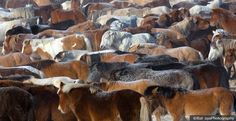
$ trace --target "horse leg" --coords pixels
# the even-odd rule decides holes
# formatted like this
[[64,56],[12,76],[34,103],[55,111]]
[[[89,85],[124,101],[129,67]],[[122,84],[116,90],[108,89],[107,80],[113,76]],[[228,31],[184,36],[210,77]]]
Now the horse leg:
[[221,99],[219,110],[220,115],[230,115],[233,109],[234,105],[234,98],[232,94],[230,97],[227,97],[222,100]]
[[153,115],[154,115],[157,121],[161,121],[161,115],[164,115],[165,114],[165,110],[163,108],[159,106],[160,107],[158,107],[153,111]]

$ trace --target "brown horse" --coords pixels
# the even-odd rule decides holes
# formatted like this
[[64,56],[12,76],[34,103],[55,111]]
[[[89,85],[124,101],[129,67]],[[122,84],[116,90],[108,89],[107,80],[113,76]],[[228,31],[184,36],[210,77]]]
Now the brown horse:
[[231,114],[234,104],[234,97],[230,90],[220,87],[218,87],[206,89],[195,91],[190,91],[179,88],[174,88],[158,86],[149,86],[145,91],[145,96],[147,96],[149,100],[150,98],[151,100],[151,104],[153,103],[157,103],[161,106],[165,107],[165,108],[172,117],[173,121],[179,121],[184,118],[189,118],[190,115],[214,115],[218,112],[222,115],[227,115],[227,116]]
[[92,48],[93,51],[99,51],[100,49],[100,44],[102,39],[102,35],[110,28],[107,27],[102,28],[93,30],[89,30],[84,32],[85,36],[89,38]]
[[66,11],[61,9],[57,9],[51,12],[51,23],[56,24],[54,23],[59,23],[59,22],[71,19],[72,20],[77,24],[77,23],[81,23],[86,21],[86,17],[85,16],[82,12],[83,11],[76,9],[78,10],[72,10]]
[[95,63],[102,62],[124,62],[133,63],[138,60],[138,58],[143,54],[138,54],[129,52],[125,52],[112,50],[106,50],[102,51],[98,51],[89,53],[87,53],[81,56],[80,60],[87,62],[87,64],[91,65]]
[[5,41],[4,39],[3,45],[2,54],[7,54],[11,52],[21,52],[23,44],[23,42],[25,39],[29,39],[38,38],[36,35],[30,34],[20,34],[16,35],[6,36]]
[[212,10],[210,22],[211,26],[218,26],[222,28],[226,31],[232,34],[236,34],[236,15],[230,11],[224,9],[218,8],[216,9],[214,9]]
[[104,92],[101,90],[97,88],[90,86],[86,84],[67,84],[65,85],[61,83],[58,92],[59,97],[60,97],[59,101],[59,105],[58,108],[60,111],[65,113],[71,110],[77,118],[77,120],[84,121],[116,121],[120,120],[125,121],[149,121],[151,120],[151,116],[149,111],[149,107],[148,103],[145,98],[142,97],[142,95],[134,91],[130,90],[124,90],[109,92]]
[[0,120],[5,121],[35,121],[34,110],[34,104],[32,95],[28,92],[24,90],[17,87],[0,87],[0,95],[1,99],[0,101],[1,105],[0,110]]
[[18,87],[27,91],[33,96],[34,104],[35,119],[38,121],[52,121],[50,120],[57,121],[76,121],[76,119],[72,112],[66,113],[67,114],[62,114],[57,108],[59,102],[59,98],[57,94],[56,95],[57,89],[53,86],[41,86],[28,84],[16,81],[8,80],[1,80],[0,83],[0,87],[8,87],[13,86]]
[[236,50],[234,49],[226,49],[224,52],[224,59],[225,57],[224,61],[224,65],[228,68],[233,66],[233,65],[236,60]]
[[152,44],[147,44],[143,43],[145,44],[135,44],[129,48],[129,52],[133,52],[145,54],[154,55],[165,55],[163,54],[169,55],[176,58],[180,61],[190,61],[203,60],[203,57],[200,51],[199,51],[187,46],[175,48],[167,48],[163,46],[160,46]]
[[31,57],[22,53],[17,52],[15,53],[8,53],[10,54],[0,56],[0,65],[3,66],[7,67],[11,67],[19,65],[27,64],[33,61],[29,58]]
[[66,31],[70,33],[83,32],[85,32],[89,30],[93,30],[97,29],[97,25],[93,22],[88,20],[89,21],[82,22],[84,23],[79,23],[73,26],[69,27]]
[[46,78],[50,77],[61,76],[65,76],[69,77],[73,79],[79,79],[85,81],[87,80],[88,75],[89,71],[89,67],[88,66],[85,62],[81,61],[77,61],[63,62],[56,62],[52,60],[40,60],[42,61],[38,61],[27,64],[29,66],[35,67],[36,68],[40,70],[44,73]]

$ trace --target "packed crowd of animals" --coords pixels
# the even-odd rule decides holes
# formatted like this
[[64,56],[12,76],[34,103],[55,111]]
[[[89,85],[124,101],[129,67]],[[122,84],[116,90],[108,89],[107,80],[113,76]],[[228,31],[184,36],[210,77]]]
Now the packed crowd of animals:
[[0,0],[0,44],[1,48],[0,63],[0,121],[162,121],[167,114],[174,121],[188,120],[193,115],[206,115],[227,116],[234,115],[236,111],[236,99],[235,84],[236,70],[234,64],[236,57],[236,0],[231,0]]

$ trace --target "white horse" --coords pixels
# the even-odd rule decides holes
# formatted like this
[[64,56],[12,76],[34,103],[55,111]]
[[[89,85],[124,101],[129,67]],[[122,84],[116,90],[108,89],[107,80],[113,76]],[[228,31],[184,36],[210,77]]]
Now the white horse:
[[208,57],[209,60],[214,60],[218,58],[219,57],[223,57],[224,51],[226,49],[235,49],[236,47],[236,37],[235,35],[231,35],[227,32],[222,29],[218,29],[215,31],[213,31],[213,36],[211,42],[210,51]]
[[108,30],[103,34],[101,43],[100,44],[100,48],[103,49],[113,49],[123,51],[128,51],[129,47],[134,44],[143,43],[154,43],[156,42],[155,38],[150,35],[151,34],[146,33],[136,34],[132,35],[132,34],[128,32],[112,30]]
[[212,9],[219,8],[222,3],[222,0],[215,0],[211,2],[205,6],[200,5],[196,5],[189,9],[190,14],[191,16],[198,15],[202,12],[206,14],[210,14],[212,11]]

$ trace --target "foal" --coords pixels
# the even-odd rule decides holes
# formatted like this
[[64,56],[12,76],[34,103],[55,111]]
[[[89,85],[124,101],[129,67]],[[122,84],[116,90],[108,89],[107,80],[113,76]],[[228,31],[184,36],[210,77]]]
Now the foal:
[[219,87],[204,89],[196,91],[189,91],[178,88],[174,88],[158,86],[150,86],[145,91],[145,95],[153,101],[150,103],[158,103],[162,106],[166,108],[166,109],[172,117],[174,121],[179,121],[183,118],[188,117],[192,115],[214,115],[219,111],[220,115],[230,115],[234,105],[234,97],[232,93],[228,90],[224,88],[220,87]]

